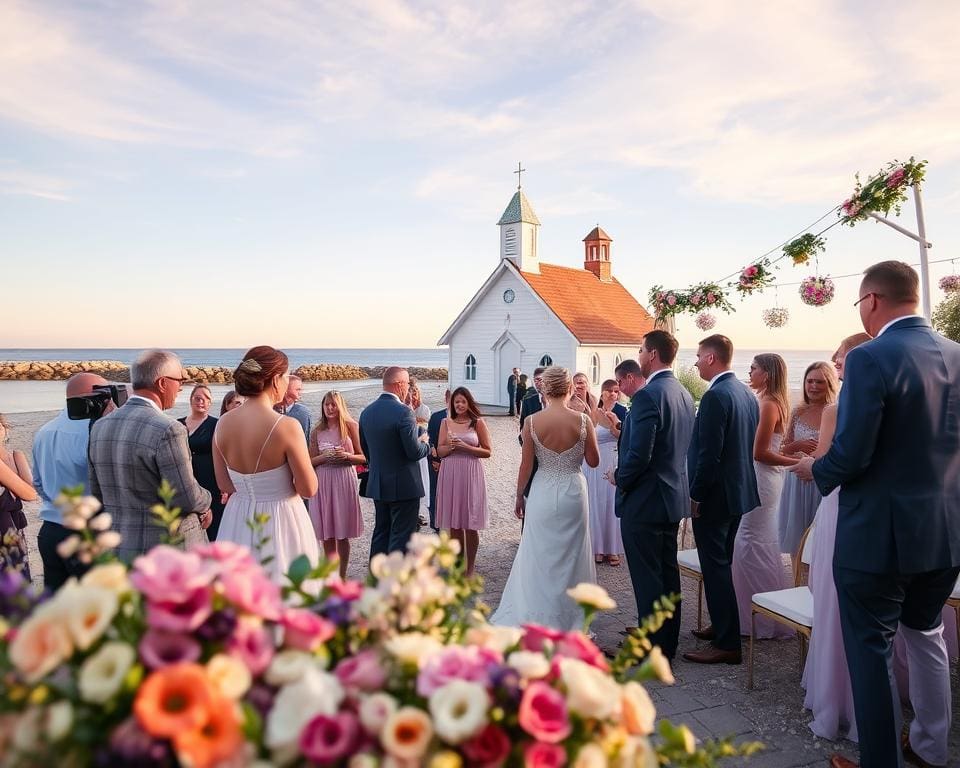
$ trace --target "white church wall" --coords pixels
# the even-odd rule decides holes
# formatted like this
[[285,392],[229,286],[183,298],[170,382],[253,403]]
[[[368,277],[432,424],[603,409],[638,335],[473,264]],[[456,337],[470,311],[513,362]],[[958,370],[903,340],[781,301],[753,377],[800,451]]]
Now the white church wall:
[[[530,375],[545,354],[550,355],[555,364],[570,365],[575,359],[574,344],[571,334],[541,302],[526,282],[511,272],[504,271],[451,336],[449,350],[449,379],[451,388],[467,386],[479,402],[488,405],[507,405],[506,381],[513,363]],[[476,359],[476,380],[467,380],[465,362],[469,354]],[[503,301],[506,290],[514,291],[514,300],[510,303]],[[505,342],[500,349],[492,349],[499,339]],[[505,331],[509,331],[510,337],[503,339]],[[523,348],[522,352],[515,346],[515,342]]]
[[[584,345],[578,348],[576,358],[577,367],[575,372],[582,372],[586,374],[590,383],[590,390],[595,396],[600,394],[600,386],[604,380],[615,378],[614,373],[617,364],[624,359],[637,359],[639,345],[631,346]],[[598,358],[599,368],[595,382],[593,376],[593,358],[595,354]]]

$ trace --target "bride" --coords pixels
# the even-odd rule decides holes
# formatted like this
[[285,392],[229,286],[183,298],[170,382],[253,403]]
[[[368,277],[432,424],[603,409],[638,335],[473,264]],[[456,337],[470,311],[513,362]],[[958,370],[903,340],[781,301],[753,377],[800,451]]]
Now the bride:
[[[564,367],[551,366],[543,373],[542,391],[547,404],[544,410],[526,419],[523,428],[523,450],[517,485],[516,515],[525,522],[519,548],[497,610],[490,623],[507,626],[536,623],[564,630],[578,629],[582,622],[582,611],[565,592],[580,582],[596,582],[589,530],[588,497],[586,481],[581,469],[584,459],[590,468],[599,465],[599,450],[592,420],[567,408],[572,386],[570,374]],[[527,497],[524,501],[523,492],[533,471],[534,457],[539,463]]]
[[284,353],[269,346],[257,346],[248,351],[234,373],[235,391],[247,399],[242,405],[219,418],[215,433],[214,468],[219,488],[229,495],[216,540],[245,545],[261,561],[275,583],[282,583],[290,562],[305,553],[314,565],[320,559],[313,527],[302,499],[316,494],[318,486],[300,424],[291,417],[278,415],[272,408],[284,398],[288,382],[288,358]]

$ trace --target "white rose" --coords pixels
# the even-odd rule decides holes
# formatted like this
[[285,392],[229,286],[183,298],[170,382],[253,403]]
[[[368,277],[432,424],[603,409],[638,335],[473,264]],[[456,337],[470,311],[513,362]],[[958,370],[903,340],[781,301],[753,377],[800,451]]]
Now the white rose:
[[62,588],[55,598],[64,611],[66,626],[79,650],[86,650],[100,637],[113,620],[118,608],[118,599],[116,593],[111,590],[95,586],[81,586],[74,582]]
[[78,678],[78,685],[81,699],[88,702],[102,704],[110,700],[119,691],[128,672],[136,658],[136,653],[130,644],[120,642],[108,642],[85,661],[80,670]]
[[599,719],[619,717],[621,702],[620,686],[607,674],[577,659],[563,658],[560,663],[561,678],[567,690],[566,701],[571,710],[585,717]]
[[515,669],[523,680],[529,681],[546,677],[550,671],[550,662],[542,653],[530,651],[515,651],[507,657],[507,664]]
[[45,730],[47,739],[51,742],[58,742],[68,736],[74,721],[73,707],[70,701],[65,700],[56,702],[49,706],[46,712],[46,719]]
[[120,563],[109,563],[94,567],[83,576],[80,583],[85,586],[95,586],[111,590],[120,595],[128,593],[132,590],[132,586],[128,579],[126,567]]
[[283,686],[301,679],[308,670],[318,666],[311,655],[303,651],[291,649],[285,649],[276,653],[265,673],[265,680],[268,684],[276,686]]
[[622,697],[622,723],[629,733],[636,735],[648,735],[653,732],[656,716],[656,709],[648,693],[641,684],[635,681],[629,681],[621,687]]
[[303,728],[316,716],[321,714],[331,716],[335,714],[344,697],[343,689],[335,676],[313,666],[308,668],[299,680],[283,687],[277,694],[266,724],[265,743],[271,749],[282,749],[296,746]]
[[398,708],[398,703],[394,697],[384,692],[377,692],[363,698],[360,704],[358,715],[361,724],[370,735],[379,737],[386,722],[389,718]]
[[205,668],[207,676],[219,691],[227,698],[235,701],[240,699],[250,687],[252,682],[252,675],[246,664],[231,656],[224,654],[217,654],[208,661]]
[[573,768],[607,768],[608,763],[607,758],[602,749],[599,745],[592,743],[586,743],[579,751],[573,764]]
[[482,624],[468,629],[465,642],[470,645],[476,645],[503,653],[509,648],[516,646],[520,641],[523,635],[523,630],[515,627],[497,626],[486,624]]
[[410,664],[418,666],[423,658],[442,649],[441,643],[434,638],[419,632],[411,632],[397,635],[388,639],[384,645],[385,649],[402,663]]
[[584,582],[579,584],[575,587],[567,590],[567,595],[580,605],[585,605],[600,610],[608,611],[616,608],[616,602],[612,599],[604,588],[597,584],[588,583]]
[[454,680],[438,689],[429,697],[429,709],[434,721],[434,729],[439,737],[450,744],[458,744],[473,736],[486,726],[488,721],[489,697],[484,687],[477,683],[460,680]]

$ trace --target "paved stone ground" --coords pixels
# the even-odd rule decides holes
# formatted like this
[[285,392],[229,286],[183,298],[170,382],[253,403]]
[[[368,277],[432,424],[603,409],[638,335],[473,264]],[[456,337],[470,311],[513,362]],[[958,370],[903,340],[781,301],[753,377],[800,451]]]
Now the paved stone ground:
[[[746,690],[746,666],[702,666],[678,660],[674,668],[675,686],[651,685],[650,690],[661,716],[689,724],[700,738],[734,736],[738,740],[760,740],[767,750],[741,764],[758,768],[796,768],[828,765],[829,756],[836,751],[856,760],[856,745],[846,741],[835,744],[815,737],[808,728],[810,714],[803,709],[798,641],[761,641],[757,646],[754,691]],[[516,440],[516,420],[491,414],[488,419],[495,455],[485,463],[491,518],[490,527],[482,534],[477,569],[485,579],[485,602],[496,607],[518,546],[520,527],[512,512],[519,453]],[[619,567],[599,566],[598,579],[618,603],[617,611],[599,616],[593,625],[601,648],[614,653],[623,637],[618,632],[636,623],[635,604],[626,565]],[[363,578],[373,521],[372,503],[363,499],[365,535],[354,542],[349,574],[356,578]],[[29,451],[33,430],[54,414],[14,414],[9,417],[13,427],[12,446]],[[685,583],[680,654],[701,645],[689,633],[696,625],[696,591],[692,584]],[[377,395],[374,388],[343,393],[354,415]],[[435,408],[442,403],[443,384],[423,383],[425,402]],[[950,766],[960,766],[960,727],[953,727]],[[960,686],[957,663],[952,666],[953,710],[960,711]],[[320,393],[312,393],[304,399],[313,412],[319,411]],[[41,564],[34,550],[31,561],[35,579],[41,577]],[[35,505],[27,505],[30,518],[36,518]],[[31,525],[34,544],[37,522]]]

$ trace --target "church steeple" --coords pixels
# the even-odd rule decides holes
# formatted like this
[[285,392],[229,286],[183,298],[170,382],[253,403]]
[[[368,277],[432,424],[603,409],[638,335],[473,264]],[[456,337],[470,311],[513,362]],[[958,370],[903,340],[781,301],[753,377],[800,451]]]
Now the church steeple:
[[[498,223],[500,230],[500,248],[501,260],[508,259],[521,271],[532,273],[539,273],[538,239],[540,223],[529,201],[518,182],[518,187]],[[518,165],[518,177],[524,170]]]
[[612,281],[611,256],[610,251],[612,240],[598,225],[584,239],[585,250],[584,269],[594,273],[601,282],[608,282]]

